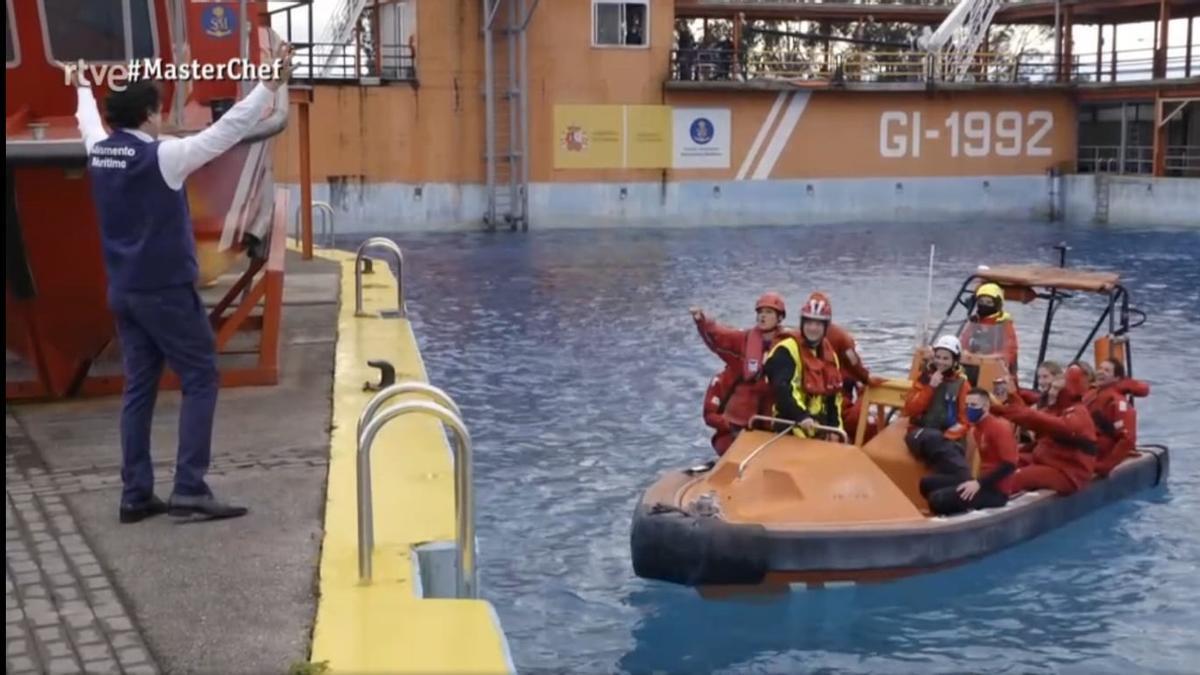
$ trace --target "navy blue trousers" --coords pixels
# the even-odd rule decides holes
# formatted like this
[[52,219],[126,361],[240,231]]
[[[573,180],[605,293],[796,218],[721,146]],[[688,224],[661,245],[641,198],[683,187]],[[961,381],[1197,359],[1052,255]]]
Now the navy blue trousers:
[[125,383],[121,421],[123,505],[142,504],[153,495],[154,479],[150,445],[153,414],[164,364],[180,377],[182,391],[174,492],[180,495],[206,495],[209,491],[204,479],[210,464],[212,431],[219,386],[214,335],[202,301],[195,289],[190,285],[143,292],[109,290],[109,299],[122,349]]

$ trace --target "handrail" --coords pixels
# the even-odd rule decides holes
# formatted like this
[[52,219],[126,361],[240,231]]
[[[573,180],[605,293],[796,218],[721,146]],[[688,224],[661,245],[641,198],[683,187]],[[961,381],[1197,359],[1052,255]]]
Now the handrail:
[[372,577],[372,558],[374,542],[372,490],[370,456],[372,445],[379,431],[393,419],[409,413],[426,413],[436,417],[454,432],[455,509],[457,557],[456,574],[456,598],[475,598],[477,591],[475,544],[474,509],[472,486],[472,447],[470,435],[460,417],[441,405],[425,401],[405,401],[384,410],[370,420],[358,439],[357,456],[358,541],[358,557],[360,581],[370,582]]
[[[795,421],[760,415],[755,415],[749,421],[748,428],[754,428],[755,421],[764,421],[772,423],[781,423],[787,425],[785,429],[753,450],[746,458],[739,463],[737,475],[740,478],[753,458],[768,446],[789,433],[798,425]],[[813,430],[834,434],[840,436],[843,444],[849,444],[848,433],[840,428],[817,424]]]
[[361,435],[366,424],[376,413],[385,402],[397,396],[407,393],[422,393],[430,395],[436,403],[446,408],[460,419],[462,418],[461,410],[448,394],[441,389],[425,383],[416,381],[406,381],[391,385],[377,392],[369,401],[360,415],[356,429],[356,438]]
[[397,269],[398,313],[400,318],[406,318],[406,307],[403,288],[403,255],[399,246],[392,240],[385,237],[372,237],[363,242],[356,251],[355,270],[356,317],[372,316],[363,312],[362,275],[363,271],[362,264],[366,250],[373,247],[382,247],[392,252],[396,256]]
[[[311,207],[321,212],[322,216],[321,223],[322,223],[321,234],[325,236],[325,242],[327,246],[332,248],[336,237],[335,218],[335,213],[331,206],[328,202],[320,201],[313,201]],[[302,237],[300,216],[301,214],[302,205],[298,204],[295,213],[295,240],[300,241]]]

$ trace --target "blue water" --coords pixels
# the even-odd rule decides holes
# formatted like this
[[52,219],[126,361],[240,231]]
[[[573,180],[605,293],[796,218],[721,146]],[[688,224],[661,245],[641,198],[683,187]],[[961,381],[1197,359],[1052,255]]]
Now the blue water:
[[[431,379],[457,398],[474,437],[481,577],[485,597],[495,604],[521,672],[723,672],[789,673],[1038,672],[1113,673],[1186,672],[1200,657],[1200,465],[1193,431],[1199,397],[1193,377],[1200,369],[1200,232],[1100,229],[1020,223],[996,226],[912,226],[553,232],[393,236],[405,248],[409,305]],[[961,568],[883,585],[801,592],[772,602],[703,601],[692,590],[634,577],[629,556],[629,523],[636,499],[662,472],[710,456],[700,411],[704,385],[720,364],[700,343],[686,309],[695,304],[729,324],[749,325],[753,299],[765,288],[779,289],[794,308],[815,288],[831,293],[836,320],[854,330],[867,363],[878,372],[903,372],[925,307],[928,246],[936,241],[935,315],[941,316],[967,273],[980,263],[1054,261],[1050,245],[1069,241],[1071,264],[1120,270],[1149,323],[1134,333],[1135,375],[1152,383],[1152,396],[1141,403],[1142,442],[1168,444],[1172,449],[1170,485],[1097,512],[1054,533]],[[1099,310],[1096,302],[1081,298],[1060,311],[1049,357],[1071,359]],[[1042,315],[1018,306],[1024,372],[1033,368]]]

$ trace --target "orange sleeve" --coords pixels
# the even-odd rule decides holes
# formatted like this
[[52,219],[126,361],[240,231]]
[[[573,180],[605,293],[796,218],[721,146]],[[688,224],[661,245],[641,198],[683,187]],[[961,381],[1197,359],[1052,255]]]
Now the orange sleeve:
[[1118,385],[1122,393],[1138,397],[1145,397],[1149,395],[1150,391],[1150,386],[1145,382],[1131,378],[1124,378]]
[[1010,371],[1015,376],[1018,371],[1018,367],[1019,347],[1015,324],[1012,320],[1006,321],[1005,358]]
[[1019,460],[1019,452],[1016,440],[1016,435],[1012,426],[1008,421],[1001,418],[995,418],[1004,424],[990,424],[986,431],[989,447],[994,451],[1001,462],[1010,462],[1015,466]]
[[926,412],[934,394],[934,388],[925,383],[918,380],[909,391],[905,398],[905,404],[901,415],[911,420],[922,415]]
[[696,327],[705,344],[716,354],[724,359],[728,358],[740,361],[744,355],[746,331],[741,330],[726,326],[706,316],[702,321],[696,321]]

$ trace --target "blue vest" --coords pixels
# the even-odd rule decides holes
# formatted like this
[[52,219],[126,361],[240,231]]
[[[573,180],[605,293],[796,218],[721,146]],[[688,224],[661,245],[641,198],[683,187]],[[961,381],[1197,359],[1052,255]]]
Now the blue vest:
[[108,138],[94,145],[87,162],[93,194],[98,211],[104,260],[111,289],[123,291],[146,291],[197,283],[198,271],[194,236],[185,190],[173,190],[166,184],[159,167],[157,141],[147,142],[126,131],[118,130]]

